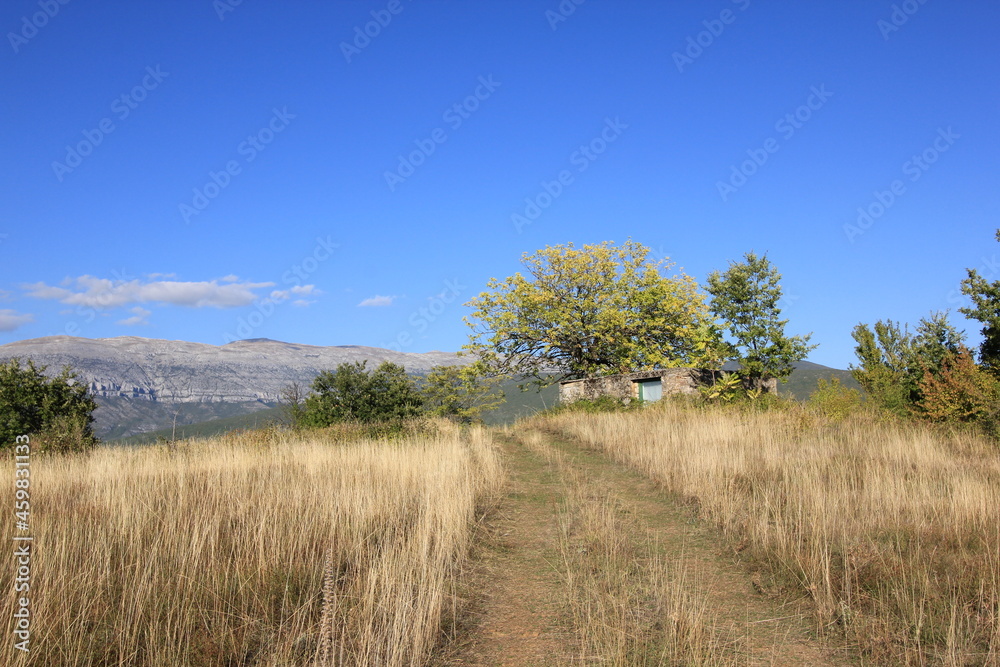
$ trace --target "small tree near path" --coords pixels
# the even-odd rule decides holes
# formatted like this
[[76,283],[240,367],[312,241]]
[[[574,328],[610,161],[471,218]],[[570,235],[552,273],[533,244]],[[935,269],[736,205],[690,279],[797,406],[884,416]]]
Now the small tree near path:
[[425,378],[421,386],[425,412],[433,416],[444,417],[462,423],[473,423],[481,420],[482,414],[498,407],[504,400],[504,395],[500,386],[500,378],[489,376],[484,370],[481,363],[477,362],[467,366],[439,366],[432,368]]

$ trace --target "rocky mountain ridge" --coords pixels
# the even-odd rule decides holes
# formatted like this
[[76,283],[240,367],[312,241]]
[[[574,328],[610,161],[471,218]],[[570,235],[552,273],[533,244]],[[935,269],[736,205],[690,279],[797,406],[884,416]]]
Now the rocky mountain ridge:
[[283,388],[294,381],[306,388],[320,371],[335,368],[338,364],[367,360],[370,367],[387,360],[402,365],[410,372],[424,372],[434,366],[462,363],[456,354],[440,352],[408,353],[363,346],[322,346],[300,345],[265,339],[242,340],[220,346],[198,343],[129,337],[97,339],[55,336],[15,342],[0,346],[0,361],[17,357],[47,366],[52,374],[69,364],[96,397],[182,403],[191,402],[278,402]]
[[95,414],[95,432],[102,438],[117,438],[167,427],[173,424],[187,424],[254,412],[279,402],[282,390],[294,381],[306,390],[318,373],[345,363],[367,360],[369,369],[387,360],[404,366],[409,373],[422,373],[435,366],[463,363],[456,354],[443,352],[407,353],[365,346],[315,346],[286,343],[267,339],[249,339],[218,346],[198,343],[129,337],[98,339],[55,336],[15,342],[0,346],[0,362],[16,358],[47,366],[47,374],[56,374],[68,364],[96,397],[99,407]]

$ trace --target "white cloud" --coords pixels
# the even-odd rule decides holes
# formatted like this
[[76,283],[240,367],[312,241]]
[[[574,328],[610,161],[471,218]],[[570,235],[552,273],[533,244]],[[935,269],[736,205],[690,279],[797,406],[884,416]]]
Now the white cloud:
[[22,314],[10,309],[0,309],[0,331],[7,332],[16,330],[23,325],[34,321],[34,316],[30,314]]
[[270,298],[275,301],[283,301],[291,298],[292,294],[301,296],[310,295],[318,295],[323,293],[312,284],[307,285],[297,285],[292,287],[288,290],[275,290],[270,293]]
[[151,311],[138,306],[130,309],[130,312],[134,314],[131,317],[118,321],[117,324],[128,326],[145,325],[149,325],[148,316],[151,315]]
[[303,299],[298,299],[294,301],[293,300],[292,305],[298,307],[307,307],[312,304],[317,302]]
[[245,306],[254,302],[258,297],[254,290],[274,286],[271,282],[254,283],[248,282],[232,282],[220,285],[218,280],[195,282],[168,281],[164,280],[145,282],[139,280],[115,281],[86,275],[63,282],[63,287],[51,286],[42,282],[23,285],[29,296],[42,299],[57,300],[64,304],[88,306],[95,308],[111,308],[142,303],[161,303],[198,308],[206,307],[229,308]]
[[223,282],[236,282],[240,279],[234,274],[229,274],[219,279]]
[[375,296],[367,298],[362,301],[357,305],[360,307],[383,307],[392,305],[397,296],[389,296],[375,295]]

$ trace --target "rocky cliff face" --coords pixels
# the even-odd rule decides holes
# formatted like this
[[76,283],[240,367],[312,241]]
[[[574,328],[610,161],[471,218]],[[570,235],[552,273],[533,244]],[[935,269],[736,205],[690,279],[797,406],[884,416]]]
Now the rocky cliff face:
[[57,372],[65,365],[70,365],[95,396],[166,402],[217,402],[278,401],[283,388],[294,381],[306,388],[320,371],[334,368],[341,363],[367,360],[370,368],[386,360],[405,366],[408,372],[423,372],[434,366],[460,363],[456,354],[437,352],[420,354],[357,346],[322,347],[291,344],[265,339],[239,341],[220,346],[196,343],[128,337],[97,339],[56,336],[22,341],[0,346],[0,361],[18,357],[49,366],[49,372]]
[[[125,435],[169,426],[174,415],[185,415],[178,423],[248,412],[258,406],[279,401],[283,388],[296,381],[305,390],[320,371],[334,368],[339,364],[367,360],[369,369],[384,361],[391,361],[405,367],[410,373],[422,373],[434,366],[461,363],[456,354],[441,352],[405,353],[377,348],[357,346],[323,347],[291,344],[265,339],[243,340],[220,346],[206,344],[129,337],[95,339],[56,336],[16,342],[0,346],[0,362],[16,357],[49,367],[47,373],[57,374],[63,366],[70,365],[102,405],[95,414],[97,431]],[[193,403],[212,404],[196,410]]]

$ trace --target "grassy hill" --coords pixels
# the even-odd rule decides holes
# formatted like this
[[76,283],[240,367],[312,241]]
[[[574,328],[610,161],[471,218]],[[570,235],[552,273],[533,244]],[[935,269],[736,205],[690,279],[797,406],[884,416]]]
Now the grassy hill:
[[108,439],[109,444],[128,445],[140,445],[154,443],[161,439],[207,438],[238,429],[256,428],[274,422],[279,422],[282,418],[282,408],[278,406],[272,406],[255,412],[251,414],[243,414],[222,418],[209,420],[191,424],[177,425],[176,429],[172,428],[159,429],[128,437]]

